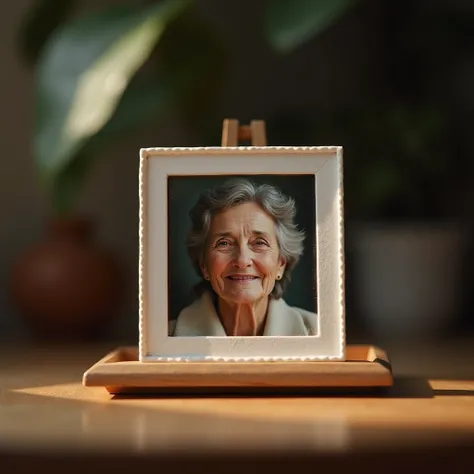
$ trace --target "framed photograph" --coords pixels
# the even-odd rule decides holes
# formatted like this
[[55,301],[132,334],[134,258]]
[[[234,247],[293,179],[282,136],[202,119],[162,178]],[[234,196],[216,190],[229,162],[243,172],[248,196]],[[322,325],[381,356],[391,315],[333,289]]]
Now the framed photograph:
[[216,147],[212,148],[145,148],[140,151],[139,268],[139,361],[228,361],[345,360],[345,323],[342,147]]

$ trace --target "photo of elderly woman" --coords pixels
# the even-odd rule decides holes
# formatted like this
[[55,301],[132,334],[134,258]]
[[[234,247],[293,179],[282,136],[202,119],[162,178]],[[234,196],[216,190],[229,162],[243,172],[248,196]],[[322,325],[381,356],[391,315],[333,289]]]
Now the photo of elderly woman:
[[267,175],[263,176],[222,177],[169,177],[168,185],[169,207],[169,335],[177,337],[202,336],[303,336],[319,334],[316,301],[314,176],[306,175],[291,176]]

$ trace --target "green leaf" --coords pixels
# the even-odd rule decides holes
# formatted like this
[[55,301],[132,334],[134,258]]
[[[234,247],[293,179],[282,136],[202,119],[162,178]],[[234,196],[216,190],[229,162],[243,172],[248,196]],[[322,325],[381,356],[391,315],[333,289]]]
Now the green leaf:
[[88,147],[92,154],[96,152],[95,148],[109,142],[110,140],[134,131],[162,113],[173,103],[175,93],[164,79],[153,75],[133,81],[125,91],[115,112],[111,119],[91,141]]
[[19,47],[21,54],[26,61],[30,63],[35,63],[40,55],[46,42],[55,29],[68,17],[76,5],[78,0],[37,0],[27,12],[21,23],[18,34]]
[[135,131],[142,125],[147,123],[161,112],[162,114],[172,103],[172,94],[168,86],[154,76],[144,78],[134,78],[126,90],[111,120],[96,134],[91,138],[66,166],[56,176],[51,185],[51,192],[53,208],[58,215],[72,212],[83,183],[92,169],[98,155],[107,144],[114,140],[121,139],[128,133]]
[[[112,141],[123,139],[126,135],[163,116],[170,108],[177,109],[184,119],[189,117],[193,130],[201,137],[207,133],[209,128],[215,129],[216,119],[208,118],[212,111],[212,105],[216,102],[227,56],[212,28],[187,13],[169,27],[160,41],[160,45],[146,69],[141,71],[131,80],[110,120],[99,132],[89,139],[82,149],[56,177],[51,190],[55,210],[58,214],[71,212],[82,184],[93,167],[98,154]],[[193,49],[189,48],[189,44],[193,44]]]
[[274,1],[268,1],[265,13],[265,29],[267,37],[273,47],[282,52],[288,52],[296,48],[313,37],[323,32],[342,17],[358,0],[276,0]]
[[39,66],[38,77],[37,129],[35,144],[37,163],[43,178],[50,184],[74,158],[94,135],[98,133],[111,119],[130,81],[147,60],[166,28],[190,3],[186,0],[168,0],[147,8],[138,10],[118,7],[82,18],[67,25],[52,37]]

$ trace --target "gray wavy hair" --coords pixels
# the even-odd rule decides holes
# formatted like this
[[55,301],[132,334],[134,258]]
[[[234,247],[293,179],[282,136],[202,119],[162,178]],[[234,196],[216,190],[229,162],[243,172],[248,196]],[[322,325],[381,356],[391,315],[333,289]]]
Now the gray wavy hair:
[[[294,219],[296,212],[295,201],[291,198],[286,196],[274,186],[266,184],[255,184],[248,180],[235,178],[227,181],[221,185],[203,192],[189,214],[192,222],[192,227],[187,238],[187,250],[192,263],[199,276],[203,277],[200,264],[204,258],[205,246],[213,217],[223,211],[232,207],[249,202],[256,203],[274,219],[276,227],[276,233],[280,250],[280,255],[286,259],[285,271],[281,280],[277,280],[270,296],[275,299],[280,299],[291,279],[291,273],[303,253],[303,242],[305,238],[305,233],[297,228]],[[196,295],[200,296],[204,291],[213,291],[210,283],[203,278],[194,288]]]

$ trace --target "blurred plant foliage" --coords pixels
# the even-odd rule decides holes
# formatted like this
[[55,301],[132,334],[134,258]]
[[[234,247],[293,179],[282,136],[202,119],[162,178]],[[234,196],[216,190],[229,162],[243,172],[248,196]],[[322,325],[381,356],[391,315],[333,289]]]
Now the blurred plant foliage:
[[362,108],[338,112],[328,121],[314,125],[313,140],[319,141],[323,136],[332,143],[344,143],[344,154],[351,158],[345,161],[346,216],[350,218],[354,216],[358,219],[392,219],[414,220],[438,218],[453,211],[452,203],[446,201],[447,195],[451,194],[449,201],[456,198],[455,193],[462,190],[454,189],[461,179],[454,164],[458,158],[456,148],[450,145],[447,131],[449,127],[447,116],[432,103],[408,104],[396,102],[368,104]]
[[[22,55],[36,70],[36,113],[34,153],[40,179],[50,194],[55,213],[74,212],[77,195],[101,149],[114,140],[157,119],[172,107],[202,132],[216,122],[206,118],[212,111],[226,76],[229,56],[215,28],[198,13],[195,0],[166,0],[130,1],[128,5],[115,5],[80,14],[81,0],[36,0],[25,17],[19,32],[19,45]],[[406,189],[406,200],[419,199],[421,179],[446,172],[446,155],[435,161],[432,151],[443,129],[443,120],[430,104],[405,107],[396,105],[376,110],[366,106],[352,122],[340,117],[322,139],[327,143],[334,131],[345,129],[337,138],[354,146],[354,159],[365,164],[351,173],[349,187],[355,183],[353,196],[358,196],[360,207],[371,213],[392,201],[400,189]],[[457,47],[473,37],[471,18],[443,10],[423,23],[414,13],[419,2],[406,2],[401,21],[411,17],[415,22],[406,28],[397,24],[400,18],[391,20],[392,29],[388,28],[389,43],[399,45],[387,54],[396,61],[394,77],[401,83],[414,83],[413,67],[417,67],[420,58],[433,62],[433,67],[446,70],[430,52],[433,48]],[[268,0],[263,4],[262,33],[275,51],[286,55],[334,25],[356,5],[369,0]],[[406,157],[405,164],[400,166],[400,156]],[[419,52],[414,46],[426,48]],[[394,5],[387,0],[382,5]]]
[[342,144],[344,148],[345,218],[360,220],[416,220],[451,219],[461,208],[473,169],[473,162],[464,150],[466,140],[465,123],[471,123],[474,112],[468,102],[452,97],[458,93],[455,81],[464,61],[471,62],[474,49],[474,10],[467,3],[463,6],[445,0],[431,3],[420,0],[403,0],[396,2],[373,2],[369,7],[376,9],[377,25],[372,32],[379,54],[377,65],[377,79],[358,95],[342,105],[307,115],[308,111],[292,110],[282,114],[267,126],[277,144],[286,145]]
[[[197,15],[194,0],[165,0],[112,6],[83,14],[77,14],[81,0],[36,0],[24,19],[19,34],[19,44],[23,58],[36,68],[36,114],[34,152],[40,179],[50,194],[55,213],[73,212],[78,192],[101,149],[112,141],[158,117],[173,106],[197,125],[206,126],[205,110],[210,110],[225,76],[228,55],[213,27]],[[289,51],[331,25],[355,0],[281,0],[267,3],[263,28],[272,45],[279,51]]]

